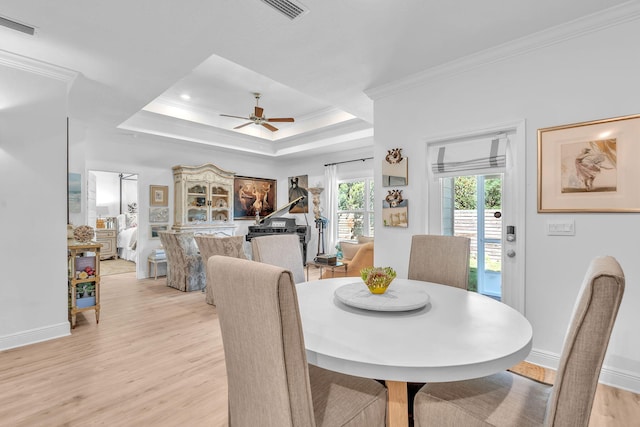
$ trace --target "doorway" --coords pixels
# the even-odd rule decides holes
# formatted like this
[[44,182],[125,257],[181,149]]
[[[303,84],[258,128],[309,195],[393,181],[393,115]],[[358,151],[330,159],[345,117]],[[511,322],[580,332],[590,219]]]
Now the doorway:
[[102,275],[125,273],[136,271],[136,265],[138,261],[138,189],[137,174],[123,172],[97,171],[88,171],[87,178],[88,197],[87,208],[87,223],[96,228],[96,238],[103,246],[101,253],[101,270]]
[[[426,139],[428,172],[427,187],[427,232],[431,234],[449,234],[457,232],[446,215],[454,215],[453,177],[476,177],[474,196],[477,204],[484,212],[473,211],[469,215],[475,218],[478,238],[474,238],[476,250],[475,273],[479,274],[475,285],[481,293],[498,299],[525,315],[525,277],[524,273],[525,251],[525,166],[525,121],[497,125],[465,133],[459,133],[442,137]],[[487,185],[494,191],[500,189],[500,209],[486,208]],[[477,202],[484,195],[485,203]]]

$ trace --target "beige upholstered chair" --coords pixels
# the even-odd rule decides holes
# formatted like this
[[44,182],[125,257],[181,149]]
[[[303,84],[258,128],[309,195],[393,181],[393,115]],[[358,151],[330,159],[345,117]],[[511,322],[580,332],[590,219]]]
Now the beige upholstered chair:
[[167,258],[167,285],[182,291],[188,291],[203,290],[206,284],[205,268],[195,242],[193,233],[179,233],[169,231],[165,232],[159,232],[160,239],[165,250]]
[[386,389],[377,381],[333,372],[307,364],[304,341],[299,314],[296,290],[291,273],[283,268],[263,263],[222,256],[213,256],[208,261],[207,268],[214,286],[227,370],[229,425],[233,427],[319,427],[323,426],[384,427],[386,420]]
[[361,277],[360,271],[366,267],[372,267],[374,263],[374,241],[360,244],[352,258],[348,260],[342,260],[343,263],[347,264],[346,271],[340,268],[333,271],[326,269],[321,278],[340,277]]
[[[195,235],[195,240],[200,252],[203,261],[206,266],[206,262],[212,255],[221,255],[244,259],[247,259],[243,248],[244,236],[226,236],[202,235]],[[206,303],[215,305],[213,290],[211,283],[211,274],[206,274],[207,279],[206,292]]]
[[583,282],[566,337],[554,386],[536,382],[509,372],[502,372],[488,377],[472,380],[447,383],[430,383],[421,388],[414,400],[414,411],[415,427],[436,426],[442,427],[453,426],[506,426],[588,427],[594,397],[603,360],[624,290],[625,282],[624,274],[616,260],[611,257],[600,257],[593,260]]
[[272,235],[256,237],[251,240],[252,246],[253,260],[260,262],[282,267],[292,272],[296,284],[305,281],[304,266],[299,237],[293,234],[283,234],[281,235]]
[[470,248],[470,241],[467,237],[432,235],[414,235],[412,239],[408,271],[408,278],[411,279],[439,283],[464,289],[468,288]]

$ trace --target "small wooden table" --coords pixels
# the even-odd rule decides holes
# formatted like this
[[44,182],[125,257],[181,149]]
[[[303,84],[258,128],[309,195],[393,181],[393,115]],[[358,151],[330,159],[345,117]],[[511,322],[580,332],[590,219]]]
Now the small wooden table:
[[330,269],[332,273],[332,277],[335,277],[335,268],[344,268],[345,275],[347,271],[347,264],[341,263],[343,262],[338,262],[334,265],[324,263],[320,263],[313,261],[307,261],[306,265],[307,281],[309,280],[309,267],[310,265],[320,269],[320,278],[322,277],[322,273],[323,269]]
[[82,312],[89,310],[95,310],[96,323],[99,323],[100,307],[100,251],[103,244],[93,241],[89,242],[74,242],[68,243],[68,299],[69,319],[73,330],[76,325],[76,314]]

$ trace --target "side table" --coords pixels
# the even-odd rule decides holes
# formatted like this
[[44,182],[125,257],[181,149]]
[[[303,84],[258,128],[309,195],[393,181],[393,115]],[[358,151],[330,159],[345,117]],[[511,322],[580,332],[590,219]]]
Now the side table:
[[152,255],[151,254],[148,258],[148,262],[149,278],[151,275],[151,267],[153,264],[154,268],[154,279],[157,280],[158,274],[158,264],[167,264],[167,260],[165,256],[165,258],[157,258]]
[[327,264],[323,263],[319,263],[315,261],[307,261],[306,265],[307,281],[309,280],[309,266],[313,266],[320,269],[320,278],[322,277],[323,269],[330,269],[332,273],[332,277],[335,277],[335,270],[338,268],[344,268],[345,276],[347,271],[347,264],[338,261],[335,265]]

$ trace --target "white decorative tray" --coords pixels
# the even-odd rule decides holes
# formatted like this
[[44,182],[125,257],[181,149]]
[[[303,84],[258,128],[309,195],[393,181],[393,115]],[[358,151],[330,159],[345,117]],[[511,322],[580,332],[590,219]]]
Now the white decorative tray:
[[341,302],[347,305],[358,308],[375,311],[407,311],[419,309],[427,305],[430,300],[430,296],[423,290],[419,284],[392,283],[384,294],[372,294],[368,289],[364,282],[357,282],[344,285],[336,289],[334,292],[335,297]]

